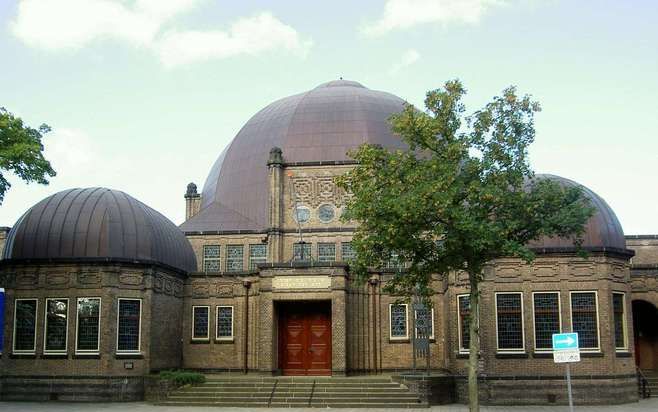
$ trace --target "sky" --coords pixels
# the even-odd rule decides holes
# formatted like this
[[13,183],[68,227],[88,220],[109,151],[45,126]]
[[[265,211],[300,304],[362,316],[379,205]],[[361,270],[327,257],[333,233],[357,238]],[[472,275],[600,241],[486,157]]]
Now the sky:
[[48,195],[73,187],[104,186],[125,191],[180,224],[184,219],[184,194],[187,183],[194,182],[201,188],[215,159],[252,115],[272,101],[313,88],[318,84],[341,77],[358,81],[372,89],[388,91],[421,108],[426,91],[438,88],[447,80],[458,78],[467,86],[466,108],[474,112],[510,84],[539,101],[543,110],[536,118],[536,139],[529,152],[535,171],[563,176],[585,185],[601,195],[615,211],[626,234],[658,234],[658,24],[658,3],[654,0],[386,0],[334,1],[121,0],[0,0],[0,105],[35,127],[46,122],[54,130],[44,137],[45,154],[59,174],[46,186],[27,184],[10,175],[11,186],[0,209],[0,226],[11,226],[31,206]]

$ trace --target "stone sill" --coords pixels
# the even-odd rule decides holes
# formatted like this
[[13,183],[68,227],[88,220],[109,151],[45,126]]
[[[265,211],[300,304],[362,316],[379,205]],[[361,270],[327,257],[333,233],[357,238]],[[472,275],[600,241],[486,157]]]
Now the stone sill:
[[214,343],[219,344],[234,344],[234,338],[219,339],[215,338]]
[[210,339],[192,339],[190,342],[190,344],[208,344],[210,343]]

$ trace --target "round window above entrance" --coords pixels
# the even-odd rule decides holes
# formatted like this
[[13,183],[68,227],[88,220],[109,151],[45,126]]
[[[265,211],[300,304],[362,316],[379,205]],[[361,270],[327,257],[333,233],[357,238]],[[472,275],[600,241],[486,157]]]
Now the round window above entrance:
[[328,204],[324,204],[319,207],[318,212],[318,217],[320,221],[324,223],[328,223],[332,221],[334,219],[335,215],[335,210],[333,205]]

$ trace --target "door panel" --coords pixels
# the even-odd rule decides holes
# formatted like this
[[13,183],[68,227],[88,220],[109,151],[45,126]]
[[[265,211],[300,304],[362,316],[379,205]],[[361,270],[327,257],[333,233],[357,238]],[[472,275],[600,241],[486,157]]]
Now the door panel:
[[326,304],[296,304],[282,306],[280,310],[279,334],[280,338],[280,366],[284,375],[331,375],[331,324],[330,307]]

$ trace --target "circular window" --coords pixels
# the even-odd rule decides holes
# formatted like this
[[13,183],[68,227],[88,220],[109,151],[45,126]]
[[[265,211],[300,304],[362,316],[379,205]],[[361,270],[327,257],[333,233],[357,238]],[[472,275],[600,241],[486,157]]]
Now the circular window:
[[318,216],[320,221],[324,223],[327,223],[334,219],[335,214],[335,211],[333,206],[329,204],[324,204],[319,207],[318,212]]
[[304,206],[297,206],[292,212],[294,220],[299,223],[305,223],[309,221],[310,219],[310,210],[308,207]]

